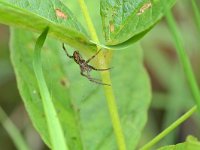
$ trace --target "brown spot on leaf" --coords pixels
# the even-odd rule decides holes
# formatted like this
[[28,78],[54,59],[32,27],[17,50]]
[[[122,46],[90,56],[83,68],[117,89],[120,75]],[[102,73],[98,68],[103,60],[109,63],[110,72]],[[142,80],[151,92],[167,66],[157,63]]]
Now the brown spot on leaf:
[[63,78],[60,80],[60,84],[65,87],[68,87],[69,86],[69,82],[68,82],[67,78]]
[[55,9],[57,17],[64,19],[67,19],[67,15],[59,9]]
[[137,14],[138,16],[142,14],[148,9],[152,6],[151,2],[147,2],[149,3],[146,3],[142,6]]

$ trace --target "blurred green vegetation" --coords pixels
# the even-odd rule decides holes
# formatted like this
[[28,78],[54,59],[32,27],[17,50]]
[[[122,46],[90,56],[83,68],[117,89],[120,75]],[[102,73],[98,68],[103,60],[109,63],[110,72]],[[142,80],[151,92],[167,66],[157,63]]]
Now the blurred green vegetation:
[[[47,149],[47,148],[43,143],[33,127],[28,117],[23,104],[17,88],[17,86],[15,76],[10,59],[9,50],[9,29],[7,26],[0,24],[0,105],[9,116],[9,117],[15,124],[22,133],[24,136],[26,140],[32,149],[39,149],[37,150]],[[11,150],[16,149],[11,139],[8,134],[2,126],[1,124],[0,127],[0,147],[6,150]]]
[[[151,78],[152,85],[153,89],[153,95],[152,104],[149,113],[149,120],[144,132],[142,140],[148,139],[149,140],[157,134],[164,129],[174,121],[187,110],[193,106],[194,104],[182,67],[177,57],[177,55],[173,45],[172,37],[166,24],[166,20],[164,18],[142,41],[144,52],[145,57],[144,61],[147,69]],[[173,13],[176,20],[183,39],[185,48],[192,64],[197,81],[199,83],[200,76],[199,67],[199,48],[200,44],[199,41],[200,33],[196,24],[192,7],[190,1],[183,0],[178,2],[173,9]],[[184,140],[189,133],[199,138],[199,120],[197,116],[193,115],[192,117],[163,139],[157,146],[158,147],[164,145],[176,143],[184,141]],[[145,135],[149,132],[149,136]]]
[[[172,39],[164,18],[160,23],[155,26],[141,41],[144,52],[144,64],[150,76],[152,85],[153,97],[151,106],[149,110],[149,115],[148,122],[143,132],[143,136],[141,138],[140,145],[142,145],[150,140],[174,121],[183,113],[194,105],[193,100],[186,81],[182,68],[175,52]],[[3,25],[0,25],[0,105],[6,112],[23,134],[31,147],[33,149],[41,150],[42,149],[47,149],[32,126],[29,120],[18,92],[14,72],[10,61],[9,50],[9,28]],[[200,31],[199,31],[195,21],[191,2],[187,0],[182,0],[177,3],[173,9],[173,13],[175,17],[182,35],[187,52],[192,64],[198,83],[200,83],[200,71],[199,67],[200,63],[200,41],[199,43],[200,35]],[[195,114],[188,120],[167,136],[157,145],[157,147],[169,144],[173,144],[184,141],[187,135],[191,134],[200,139],[200,122],[197,115]],[[0,126],[0,147],[6,150],[13,150],[15,148],[10,138],[1,125]],[[100,29],[100,21],[95,22],[96,27]],[[74,6],[73,10],[79,10],[75,13],[78,14],[80,10]],[[90,12],[97,12],[94,7],[92,7]],[[99,35],[102,37],[102,31],[98,30]],[[198,6],[200,6],[200,1],[197,0]]]

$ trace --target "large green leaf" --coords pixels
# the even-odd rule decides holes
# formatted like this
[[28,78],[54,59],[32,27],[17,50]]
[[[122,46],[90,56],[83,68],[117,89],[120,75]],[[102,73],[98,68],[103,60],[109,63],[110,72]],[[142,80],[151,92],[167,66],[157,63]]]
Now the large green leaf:
[[103,26],[106,42],[109,45],[114,45],[119,44],[124,42],[128,42],[128,43],[137,41],[138,40],[148,32],[158,21],[164,14],[167,9],[169,9],[175,4],[176,0],[101,0],[101,14]]
[[[92,83],[80,75],[80,70],[76,63],[75,63],[67,57],[62,49],[60,44],[49,38],[45,43],[42,54],[43,65],[43,69],[48,87],[54,103],[66,137],[67,144],[71,150],[79,150],[83,149],[90,150],[116,150],[117,148],[109,114],[107,107],[102,85]],[[135,148],[140,137],[141,131],[146,121],[148,108],[150,100],[150,87],[149,80],[142,64],[142,51],[136,46],[124,51],[119,51],[114,53],[112,58],[111,65],[115,68],[111,70],[111,76],[113,83],[113,87],[116,98],[122,125],[125,136],[128,149],[133,149]],[[11,51],[12,60],[17,78],[18,86],[27,110],[35,127],[46,143],[50,146],[46,123],[42,106],[42,104],[32,66],[33,51],[36,39],[36,36],[26,31],[18,30],[12,30]],[[98,72],[91,74],[99,79]]]
[[57,0],[21,0],[0,0],[0,23],[19,27],[29,29],[33,31],[41,33],[48,25],[50,29],[48,34],[52,36],[67,43],[72,46],[78,49],[85,50],[90,50],[95,48],[95,45],[90,43],[88,39],[89,39],[86,33],[81,25],[74,16],[71,12],[61,1]]

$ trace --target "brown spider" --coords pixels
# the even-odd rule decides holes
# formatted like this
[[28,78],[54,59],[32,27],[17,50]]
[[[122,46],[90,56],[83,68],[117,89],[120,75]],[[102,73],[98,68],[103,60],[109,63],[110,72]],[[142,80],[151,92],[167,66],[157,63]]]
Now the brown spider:
[[[78,51],[74,51],[73,55],[72,56],[70,55],[69,54],[66,49],[64,45],[64,42],[63,45],[62,45],[65,52],[68,57],[74,59],[74,60],[80,67],[81,72],[80,72],[82,76],[86,77],[86,79],[87,77],[89,81],[99,84],[111,86],[110,84],[102,83],[100,80],[92,78],[89,73],[91,70],[100,71],[105,71],[110,69],[112,68],[100,69],[94,68],[94,67],[88,64],[101,50],[97,51],[92,57],[87,60],[84,60]],[[88,74],[84,74],[85,71]]]

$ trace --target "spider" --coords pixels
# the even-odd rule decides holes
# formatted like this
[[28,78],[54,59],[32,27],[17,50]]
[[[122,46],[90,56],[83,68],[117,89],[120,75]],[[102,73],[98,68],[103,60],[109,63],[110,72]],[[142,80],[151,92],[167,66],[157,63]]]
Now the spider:
[[[69,54],[66,49],[64,45],[64,42],[62,45],[63,49],[68,57],[74,59],[75,62],[79,65],[81,73],[80,71],[80,74],[85,77],[90,81],[98,84],[111,86],[110,84],[102,83],[99,79],[95,79],[91,77],[89,73],[91,73],[89,72],[93,70],[98,71],[106,71],[112,68],[100,69],[98,69],[88,64],[101,50],[97,51],[94,55],[87,60],[84,60],[78,51],[74,51],[73,55],[69,55]],[[88,74],[83,73],[85,72]]]

